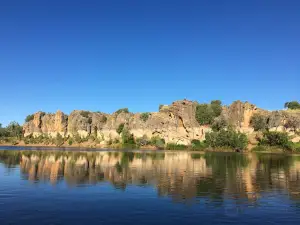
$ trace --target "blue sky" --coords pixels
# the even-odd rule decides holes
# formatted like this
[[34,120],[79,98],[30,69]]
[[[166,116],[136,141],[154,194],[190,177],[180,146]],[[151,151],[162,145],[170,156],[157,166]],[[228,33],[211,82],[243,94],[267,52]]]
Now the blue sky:
[[226,105],[237,99],[251,102],[263,108],[272,109],[281,109],[285,101],[300,100],[300,1],[259,0],[243,1],[238,0],[220,1],[213,0],[181,1],[174,0],[98,1],[61,1],[56,0],[46,1],[35,1],[12,0],[0,2],[0,69],[2,96],[1,100],[0,123],[5,124],[12,120],[23,122],[26,115],[39,110],[51,112],[59,109],[69,114],[73,109],[84,109],[94,111],[112,112],[126,106],[133,112],[148,111],[158,111],[158,104],[169,104],[176,100],[185,98],[202,102],[207,102],[213,99],[220,99]]

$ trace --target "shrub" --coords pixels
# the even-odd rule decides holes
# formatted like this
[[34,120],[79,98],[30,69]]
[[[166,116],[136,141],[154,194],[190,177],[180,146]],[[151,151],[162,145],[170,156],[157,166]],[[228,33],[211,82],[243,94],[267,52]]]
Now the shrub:
[[294,149],[296,152],[300,153],[300,142],[296,143],[294,143]]
[[88,118],[90,113],[89,111],[81,111],[80,114],[82,117]]
[[197,146],[195,145],[200,145],[201,141],[200,143],[200,140],[194,139],[191,141],[191,144]]
[[167,143],[166,148],[168,150],[183,150],[187,149],[188,146],[181,144],[171,143]]
[[3,128],[7,131],[5,133],[7,137],[14,137],[21,138],[23,133],[23,131],[21,130],[23,130],[22,126],[20,126],[17,122],[13,121],[8,124],[6,128]]
[[261,145],[276,146],[281,147],[287,149],[291,149],[291,145],[289,141],[289,139],[287,133],[274,131],[268,131],[263,133],[263,138],[259,140],[259,144]]
[[33,120],[34,118],[34,114],[29,114],[31,115],[27,115],[25,119],[25,122],[29,122]]
[[192,151],[193,150],[202,150],[206,148],[207,147],[205,143],[204,143],[199,140],[193,139],[191,142]]
[[117,127],[116,132],[120,135],[122,132],[124,128],[124,125],[126,124],[122,123],[120,125],[119,123],[118,129]]
[[142,136],[144,137],[136,138],[136,144],[139,146],[144,146],[149,144],[150,143],[148,137],[145,135]]
[[246,135],[242,133],[234,131],[235,130],[220,130],[222,131],[214,132],[210,132],[206,133],[205,138],[206,138],[205,142],[211,147],[228,147],[234,149],[245,149],[248,143],[248,140]]
[[217,117],[221,115],[222,109],[222,102],[219,100],[213,100],[212,102],[211,100],[211,105],[210,105],[213,112],[214,117]]
[[147,113],[143,113],[140,115],[140,119],[145,122],[147,121],[150,115],[150,113],[146,112]]
[[102,115],[102,118],[100,120],[101,123],[106,123],[107,121],[107,117],[104,115]]
[[118,115],[119,114],[123,112],[125,113],[129,113],[129,112],[128,108],[122,108],[118,110],[114,113]]
[[111,138],[106,142],[107,144],[108,145],[112,145],[113,142]]
[[75,142],[78,143],[82,143],[83,141],[83,140],[79,134],[80,133],[76,132],[73,137],[74,137]]
[[129,133],[131,132],[126,128],[123,128],[122,133],[122,143],[125,144],[135,144],[135,142],[133,134]]
[[160,112],[161,108],[165,105],[161,104],[159,106],[159,110]]
[[198,104],[196,108],[196,119],[200,125],[207,125],[212,124],[214,117],[213,112],[211,108],[208,104]]
[[201,104],[197,105],[196,110],[195,117],[199,124],[202,125],[210,125],[213,123],[214,119],[215,118],[221,115],[222,109],[221,101],[219,100],[215,100],[208,104]]
[[156,147],[160,149],[163,149],[165,145],[165,141],[164,139],[157,136],[152,136],[150,142],[151,145]]
[[18,140],[14,138],[11,140],[11,144],[13,145],[17,145],[18,144]]
[[68,140],[68,145],[72,145],[73,144],[73,140],[74,139],[70,138]]
[[300,126],[300,119],[296,117],[293,116],[289,118],[288,119],[285,124],[284,126],[287,128],[290,128],[294,130],[295,132]]
[[289,102],[286,102],[284,105],[284,107],[290,109],[295,110],[296,109],[300,109],[300,103],[297,101],[293,101]]
[[63,144],[64,142],[64,138],[58,133],[57,133],[55,141],[55,145],[58,146],[64,145]]
[[255,131],[261,131],[266,129],[267,127],[267,117],[264,116],[260,114],[254,114],[251,118],[250,123],[252,127],[253,127]]
[[218,117],[214,119],[214,122],[213,122],[211,127],[213,131],[219,131],[227,127],[228,125],[227,121],[226,120],[223,116],[219,117]]
[[112,141],[113,144],[117,144],[121,142],[120,141],[118,138],[114,138]]

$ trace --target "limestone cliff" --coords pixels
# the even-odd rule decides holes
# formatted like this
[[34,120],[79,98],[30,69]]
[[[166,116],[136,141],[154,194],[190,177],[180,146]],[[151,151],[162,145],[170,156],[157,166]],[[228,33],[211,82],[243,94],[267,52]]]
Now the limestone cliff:
[[[74,110],[68,116],[58,110],[55,114],[45,114],[41,112],[34,113],[34,119],[24,124],[23,128],[25,136],[31,135],[36,136],[44,134],[54,137],[58,132],[63,136],[71,136],[78,134],[83,137],[90,135],[96,136],[104,141],[119,138],[117,131],[118,126],[123,123],[135,137],[141,137],[145,135],[149,138],[153,136],[158,136],[165,139],[166,142],[171,142],[179,144],[190,144],[191,139],[196,139],[203,140],[205,137],[205,133],[211,131],[210,126],[200,126],[195,117],[196,110],[198,103],[188,100],[174,101],[171,105],[162,106],[159,112],[151,112],[145,122],[141,117],[141,113],[135,113],[117,112],[112,114],[108,114],[99,112],[91,112],[80,110]],[[249,134],[253,133],[253,129],[250,124],[251,118],[256,113],[265,114],[268,118],[268,125],[269,129],[278,130],[283,130],[285,125],[289,119],[295,117],[300,118],[300,112],[284,110],[285,111],[269,111],[257,108],[256,106],[247,102],[235,101],[229,106],[223,107],[221,116],[223,116],[231,126],[240,131]]]

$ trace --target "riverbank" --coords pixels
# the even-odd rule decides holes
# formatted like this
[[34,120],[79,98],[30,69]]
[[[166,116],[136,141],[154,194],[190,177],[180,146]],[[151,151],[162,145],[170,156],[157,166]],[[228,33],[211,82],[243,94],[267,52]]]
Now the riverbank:
[[[206,152],[236,152],[235,150],[228,148],[208,148],[210,147],[199,149],[192,149],[192,147],[187,147],[189,148],[178,150],[180,149],[175,149],[157,148],[154,146],[139,146],[141,147],[133,146],[123,147],[120,145],[109,145],[111,146],[103,145],[99,145],[101,144],[91,146],[91,145],[87,143],[75,144],[70,146],[65,144],[60,146],[57,146],[53,144],[46,145],[44,144],[31,144],[25,145],[27,144],[21,143],[14,145],[10,143],[0,143],[0,147],[7,147],[10,149],[16,147],[20,150],[22,147],[26,149],[27,148],[32,148],[38,150],[48,149],[61,150],[68,150],[72,151],[77,150],[81,151],[82,150],[94,151],[101,150],[122,150],[143,151],[147,151],[162,152],[160,151],[175,152],[181,151],[190,152],[199,152],[197,153]],[[240,152],[241,153],[249,153],[253,152],[266,153],[279,153],[298,154],[295,152],[288,152],[283,149],[276,147],[261,147],[257,146],[252,149],[247,149]]]

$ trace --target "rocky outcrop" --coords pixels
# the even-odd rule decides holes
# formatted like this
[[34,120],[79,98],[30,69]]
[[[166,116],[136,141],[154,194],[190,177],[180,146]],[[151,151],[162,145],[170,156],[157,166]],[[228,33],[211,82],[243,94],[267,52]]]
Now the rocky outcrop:
[[38,136],[42,134],[46,134],[53,137],[58,133],[60,133],[63,137],[66,133],[66,129],[68,124],[68,116],[58,110],[55,114],[46,114],[42,112],[38,112],[34,114],[34,118],[32,121],[28,122],[23,125],[24,136],[32,135],[34,136]]
[[[142,137],[146,135],[149,139],[154,136],[158,136],[165,139],[165,141],[180,144],[190,144],[191,140],[196,139],[203,140],[205,137],[205,133],[211,131],[210,126],[200,126],[195,117],[196,110],[198,103],[193,101],[184,100],[174,102],[170,105],[165,105],[161,107],[159,112],[149,113],[147,119],[143,120],[140,113],[116,112],[112,114],[108,114],[99,112],[91,112],[80,110],[74,110],[68,116],[58,110],[55,114],[45,114],[41,112],[35,113],[32,121],[25,123],[23,127],[25,136],[31,135],[36,136],[43,134],[49,135],[53,137],[58,133],[64,136],[72,136],[77,134],[82,137],[86,137],[90,135],[97,136],[103,142],[120,138],[120,136],[116,131],[120,124],[124,124],[135,137]],[[221,116],[225,118],[229,125],[242,132],[252,134],[254,131],[250,123],[253,115],[259,113],[267,116],[269,129],[278,130],[285,129],[285,125],[292,117],[300,118],[300,112],[288,111],[269,111],[257,108],[256,106],[247,102],[235,101],[229,106],[223,107]]]
[[228,107],[224,107],[222,112],[222,116],[227,120],[229,125],[236,129],[246,133],[252,133],[253,129],[250,125],[251,117],[256,113],[261,113],[265,111],[263,110],[258,108],[254,105],[248,102],[242,103],[244,102],[239,101],[235,101]]

